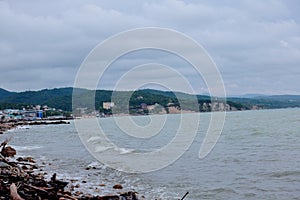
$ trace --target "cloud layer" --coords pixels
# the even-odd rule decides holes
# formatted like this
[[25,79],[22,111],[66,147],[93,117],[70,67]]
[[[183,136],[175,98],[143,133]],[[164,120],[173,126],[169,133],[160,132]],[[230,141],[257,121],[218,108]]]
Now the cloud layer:
[[[0,70],[0,87],[15,91],[66,86],[72,86],[77,71],[81,63],[88,54],[96,45],[112,35],[128,29],[153,26],[175,29],[188,35],[204,46],[219,68],[223,77],[226,89],[228,94],[262,93],[273,94],[281,94],[285,93],[300,94],[299,88],[297,83],[300,78],[300,15],[297,10],[300,6],[298,0],[270,0],[262,1],[256,0],[230,1],[226,0],[218,1],[178,1],[174,0],[124,1],[76,1],[65,0],[52,2],[30,1],[22,2],[11,0],[13,1],[0,1]],[[195,80],[193,73],[186,73],[199,93],[206,91],[202,81]],[[118,61],[127,65],[134,64],[136,59],[148,61],[141,55]],[[122,73],[122,68],[115,67],[107,75],[112,77]],[[113,83],[107,83],[104,88],[113,88]],[[162,58],[155,54],[158,61],[169,57]],[[172,66],[172,58],[168,62]]]

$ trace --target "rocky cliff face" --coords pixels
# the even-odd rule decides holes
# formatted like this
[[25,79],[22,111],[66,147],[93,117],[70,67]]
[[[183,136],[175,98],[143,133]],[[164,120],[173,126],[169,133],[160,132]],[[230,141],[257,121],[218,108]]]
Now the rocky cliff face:
[[205,112],[218,111],[230,111],[239,110],[233,106],[230,106],[229,104],[222,102],[214,102],[212,103],[203,103],[201,106],[200,104],[200,108],[203,108],[199,111]]

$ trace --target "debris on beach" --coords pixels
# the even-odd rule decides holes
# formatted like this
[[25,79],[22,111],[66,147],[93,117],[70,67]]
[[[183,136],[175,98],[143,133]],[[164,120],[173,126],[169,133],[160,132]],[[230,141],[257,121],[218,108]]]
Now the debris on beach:
[[[56,179],[56,173],[53,174],[50,180],[48,180],[44,177],[47,173],[41,171],[32,157],[19,157],[16,159],[11,159],[16,155],[16,151],[12,147],[6,146],[9,140],[5,140],[1,145],[2,149],[0,153],[0,199],[10,200],[8,199],[17,200],[86,200],[138,200],[136,193],[131,191],[119,194],[108,195],[100,196],[95,196],[87,194],[83,194],[82,192],[78,191],[74,193],[65,189],[69,182],[64,181]],[[122,187],[121,185],[118,185],[118,189]]]

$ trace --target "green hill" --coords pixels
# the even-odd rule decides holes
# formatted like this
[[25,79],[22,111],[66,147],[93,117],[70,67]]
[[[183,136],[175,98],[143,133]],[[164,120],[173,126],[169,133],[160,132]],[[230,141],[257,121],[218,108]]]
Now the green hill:
[[253,98],[227,98],[227,102],[228,101],[234,102],[242,104],[250,109],[254,106],[264,109],[272,109],[283,108],[300,107],[300,95],[273,95],[271,96],[260,96]]
[[[74,94],[74,99],[80,100],[78,104],[73,106],[79,108],[86,108],[89,112],[95,109],[101,111],[103,102],[109,102],[114,91],[106,90],[96,90],[96,91],[84,89],[74,89],[70,87],[66,88],[45,89],[38,91],[12,92],[2,89],[0,89],[0,109],[11,108],[20,108],[33,105],[46,105],[50,107],[67,111],[72,111],[72,95]],[[204,104],[212,107],[210,97],[205,95],[193,95],[180,92],[162,91],[150,89],[143,89],[145,90],[131,91],[117,91],[113,94],[116,94],[118,98],[114,99],[115,103],[120,111],[130,109],[133,113],[140,109],[141,104],[153,105],[158,104],[167,109],[168,106],[171,105],[186,110],[190,110],[211,111],[211,108],[205,108]],[[256,108],[268,109],[277,108],[300,107],[300,95],[276,95],[274,96],[265,96],[250,98],[237,98],[233,97],[227,98],[227,103],[230,107],[231,110],[244,110]],[[193,99],[197,100],[198,105],[194,105]],[[130,97],[129,102],[124,100],[125,97]],[[93,96],[95,99],[95,105],[92,104]],[[184,108],[179,102],[184,102]],[[224,103],[224,99],[217,100]]]
[[1,88],[0,89],[0,100],[8,97],[16,93],[13,92],[10,92]]

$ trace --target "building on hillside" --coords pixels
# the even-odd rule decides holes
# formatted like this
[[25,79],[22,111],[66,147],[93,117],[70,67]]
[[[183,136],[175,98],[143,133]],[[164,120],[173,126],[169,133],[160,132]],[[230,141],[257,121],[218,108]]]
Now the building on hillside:
[[29,111],[24,111],[23,115],[22,113],[24,119],[28,120],[32,120],[41,119],[43,118],[43,111],[41,110],[27,110]]
[[103,102],[103,109],[110,109],[114,107],[115,106],[114,102]]
[[141,105],[140,103],[141,109],[146,110],[147,110],[147,104],[145,103],[141,103]]

